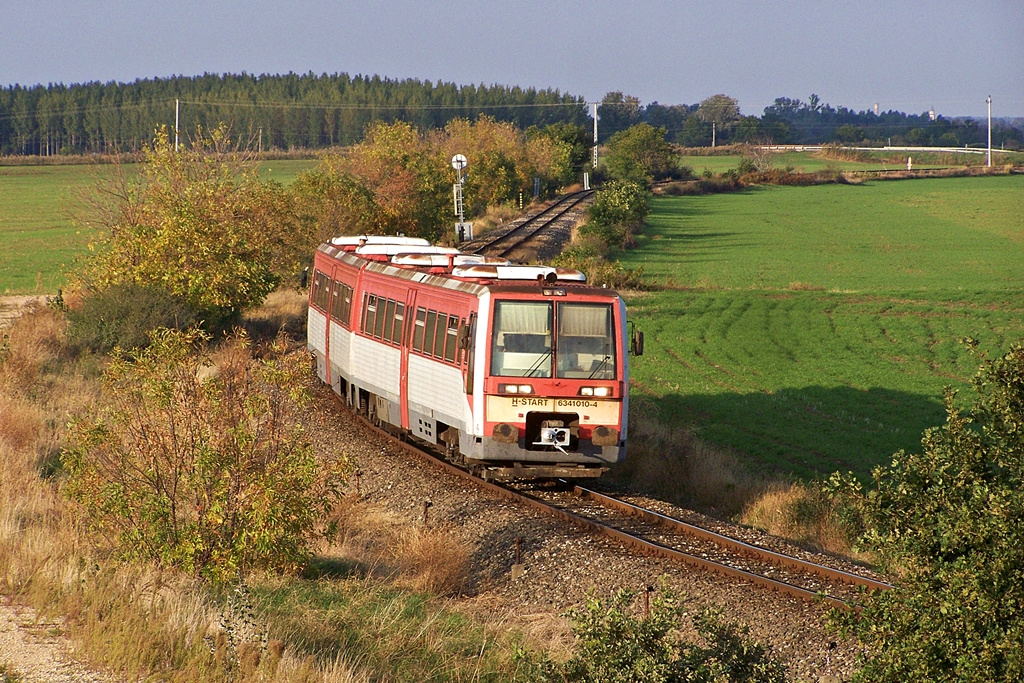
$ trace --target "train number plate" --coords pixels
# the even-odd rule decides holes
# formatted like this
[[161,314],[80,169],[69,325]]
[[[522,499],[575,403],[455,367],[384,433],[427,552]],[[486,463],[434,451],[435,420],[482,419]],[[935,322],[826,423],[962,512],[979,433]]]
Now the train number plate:
[[609,426],[617,426],[619,422],[621,402],[617,400],[600,400],[576,398],[513,397],[488,395],[486,399],[486,420],[492,422],[523,423],[528,412],[569,412],[578,413],[582,422],[586,424],[599,424]]

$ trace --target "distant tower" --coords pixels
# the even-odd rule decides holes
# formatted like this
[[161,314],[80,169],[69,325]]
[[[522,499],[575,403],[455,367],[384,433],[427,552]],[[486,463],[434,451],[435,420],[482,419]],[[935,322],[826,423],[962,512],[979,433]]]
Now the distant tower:
[[933,106],[928,112],[930,121],[935,121],[936,119],[936,114]]
[[874,108],[874,114],[877,116],[879,113],[879,103],[875,102],[874,105],[873,110]]

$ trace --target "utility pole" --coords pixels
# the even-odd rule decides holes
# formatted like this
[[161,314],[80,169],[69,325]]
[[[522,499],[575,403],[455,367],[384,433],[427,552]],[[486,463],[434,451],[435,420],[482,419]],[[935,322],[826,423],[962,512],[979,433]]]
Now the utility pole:
[[178,153],[179,149],[179,132],[180,128],[179,123],[180,105],[180,101],[176,97],[175,104],[175,153]]
[[991,111],[991,105],[992,99],[990,95],[987,97],[988,115],[988,129],[987,152],[987,167],[991,167],[992,163],[991,157],[992,151],[992,141],[991,132],[992,128]]
[[593,156],[592,165],[596,170],[598,163],[598,115],[597,113],[598,105],[597,101],[592,103],[592,108],[594,124],[594,133],[593,140],[594,144],[593,149]]

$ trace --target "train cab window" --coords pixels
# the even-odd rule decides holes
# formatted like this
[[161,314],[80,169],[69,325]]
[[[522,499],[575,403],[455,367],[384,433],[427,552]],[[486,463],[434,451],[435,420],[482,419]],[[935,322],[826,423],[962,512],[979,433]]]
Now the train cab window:
[[412,343],[414,351],[423,351],[423,339],[425,335],[425,329],[427,313],[426,309],[419,307],[416,312]]
[[606,304],[571,303],[557,303],[557,351],[556,374],[559,378],[614,379],[616,363],[615,350],[614,321],[612,307]]
[[446,339],[444,346],[444,352],[443,356],[445,361],[454,363],[456,358],[456,349],[458,345],[458,336],[460,320],[457,316],[450,316],[448,320]]
[[491,347],[491,374],[498,376],[531,377],[550,377],[552,369],[552,304],[545,302],[496,301],[495,305]]

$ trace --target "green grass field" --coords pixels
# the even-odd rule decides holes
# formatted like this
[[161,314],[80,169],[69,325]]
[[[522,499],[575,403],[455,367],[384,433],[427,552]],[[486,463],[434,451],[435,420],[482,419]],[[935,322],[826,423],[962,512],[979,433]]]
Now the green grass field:
[[[81,193],[95,188],[102,178],[112,172],[110,166],[92,165],[0,166],[0,294],[54,293],[65,283],[64,269],[73,266],[75,258],[86,253],[91,232],[82,229],[76,216],[82,209]],[[314,166],[318,162],[306,160],[276,160],[262,163],[260,169],[261,177],[285,184],[292,182],[298,173]]]
[[957,341],[969,335],[996,354],[1024,335],[1024,176],[1002,176],[816,186],[755,188],[736,194],[656,199],[641,246],[621,256],[625,266],[643,266],[647,276],[668,288],[630,298],[631,316],[647,334],[647,352],[631,366],[635,389],[654,397],[663,419],[694,424],[706,440],[741,451],[751,464],[810,478],[840,469],[864,475],[900,448],[917,449],[923,429],[943,422],[942,392],[945,384],[963,389],[980,364]]
[[[869,159],[865,161],[852,161],[831,159],[812,152],[781,152],[770,156],[770,164],[777,169],[790,167],[797,172],[811,173],[822,170],[831,169],[842,171],[863,171],[898,170],[905,169],[905,157],[898,163],[886,161],[881,157],[891,157],[894,153],[865,154]],[[684,156],[680,158],[680,164],[689,167],[696,175],[700,175],[706,170],[716,173],[722,173],[737,168],[743,156],[737,154],[716,156]],[[914,168],[919,169],[942,167],[949,164],[914,162]],[[965,157],[964,162],[979,160]]]

